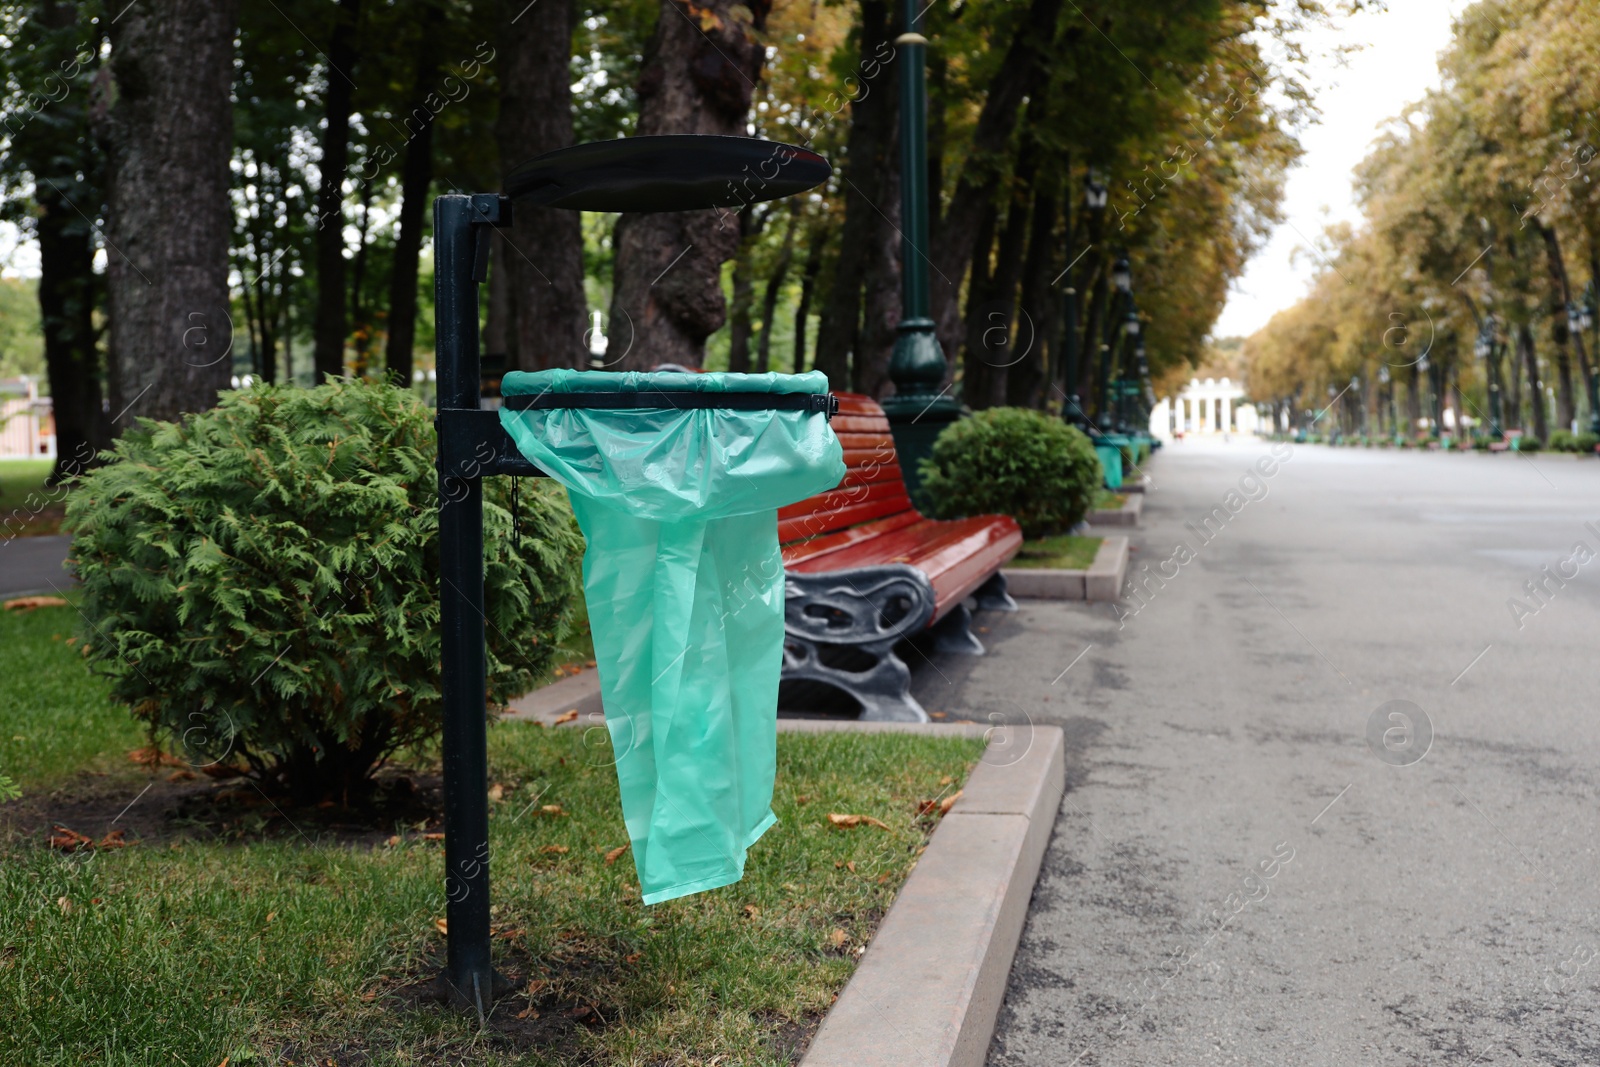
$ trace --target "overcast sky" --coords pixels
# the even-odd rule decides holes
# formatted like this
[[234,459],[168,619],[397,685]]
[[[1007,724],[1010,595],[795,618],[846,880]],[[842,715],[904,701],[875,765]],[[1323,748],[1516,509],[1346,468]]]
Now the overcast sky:
[[[1452,17],[1468,6],[1467,0],[1390,0],[1390,11],[1342,20],[1337,28],[1305,40],[1313,51],[1308,74],[1323,119],[1301,134],[1305,154],[1287,178],[1284,221],[1236,282],[1214,332],[1215,336],[1248,335],[1265,324],[1275,312],[1295,303],[1307,291],[1318,262],[1304,251],[1330,222],[1360,218],[1352,198],[1352,168],[1364,157],[1380,126],[1438,83],[1437,55],[1449,42]],[[1340,42],[1364,45],[1341,66],[1327,54]]]

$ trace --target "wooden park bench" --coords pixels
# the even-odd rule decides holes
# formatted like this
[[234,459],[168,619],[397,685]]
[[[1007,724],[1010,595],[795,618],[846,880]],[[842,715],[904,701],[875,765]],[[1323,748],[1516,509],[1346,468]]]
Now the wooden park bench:
[[983,654],[983,646],[971,632],[967,597],[975,597],[979,609],[1015,611],[999,569],[1018,552],[1023,536],[1010,516],[988,515],[944,522],[923,517],[911,503],[883,409],[863,394],[838,394],[839,410],[831,422],[842,444],[848,473],[838,487],[780,510],[779,535],[786,574],[786,636],[782,679],[787,683],[819,684],[844,692],[858,703],[864,720],[927,721],[927,715],[909,692],[910,672],[894,647],[903,640],[925,634],[937,652]]

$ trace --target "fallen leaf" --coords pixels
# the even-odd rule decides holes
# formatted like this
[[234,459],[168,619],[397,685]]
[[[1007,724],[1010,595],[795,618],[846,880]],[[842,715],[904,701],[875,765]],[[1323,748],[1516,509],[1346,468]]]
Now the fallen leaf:
[[631,843],[612,849],[605,854],[605,863],[608,865],[614,864],[617,859],[630,849]]
[[886,872],[876,880],[877,884],[881,885],[886,883],[890,877],[889,873]]
[[398,846],[401,840],[399,835],[391,835],[386,842],[386,846],[391,847]]
[[855,873],[856,867],[854,861],[848,861],[845,866],[851,873]]
[[62,914],[68,914],[73,910],[73,906],[69,898],[65,896],[62,896],[57,899],[57,905]]
[[945,786],[953,783],[953,776],[946,775],[939,780],[939,785]]
[[539,851],[545,854],[566,854],[569,850],[569,846],[552,844],[542,846]]
[[743,909],[745,915],[749,918],[754,919],[758,917],[760,913],[760,909],[756,905],[750,904],[746,904]]
[[188,766],[185,762],[169,754],[163,753],[152,747],[143,747],[128,751],[130,761],[151,767],[162,765],[178,768],[184,768]]
[[93,840],[87,836],[65,827],[57,825],[47,840],[48,847],[69,852],[77,851],[86,847],[93,847]]
[[546,814],[556,816],[564,815],[565,814],[560,804],[548,804],[541,806],[540,810],[542,814]]
[[596,661],[591,659],[586,661],[585,665],[587,668],[594,669],[597,665]]
[[635,952],[624,957],[624,962],[630,964],[637,963],[642,957],[642,952]]
[[434,925],[439,933],[448,936],[448,923],[446,918],[438,918],[434,920]]
[[886,830],[891,829],[888,825],[880,820],[870,816],[855,814],[829,813],[828,818],[829,822],[836,826],[844,828],[853,828],[863,823],[873,825]]
[[317,803],[316,807],[323,810],[330,809],[336,806],[335,801],[329,799]]
[[554,724],[558,725],[574,721],[578,718],[578,710],[573,708],[556,717]]
[[950,811],[953,805],[962,795],[963,791],[958,790],[940,802],[939,808],[941,815],[946,814]]
[[842,869],[844,865],[844,861],[835,861],[835,869]]
[[268,924],[275,920],[276,914],[275,909],[274,911],[269,911],[269,912],[265,920]]
[[445,834],[441,832],[429,832],[421,835],[423,840],[428,841],[443,841],[445,838]]
[[517,1013],[515,1017],[520,1020],[525,1019],[535,1019],[539,1018],[539,1012],[531,1005],[521,1012]]
[[172,773],[167,779],[170,783],[175,783],[194,780],[199,776],[187,770],[180,770]]
[[108,832],[94,847],[102,849],[114,849],[126,847],[129,843],[125,841],[125,830],[119,829]]
[[847,933],[841,928],[835,928],[829,936],[830,943],[835,947],[842,947],[848,939]]
[[799,805],[803,805],[810,802],[812,797],[808,795],[800,795],[795,797],[795,803]]
[[205,765],[198,768],[202,773],[211,778],[221,780],[241,777],[247,773],[244,769],[227,764],[218,763]]
[[941,711],[934,711],[929,713],[931,718],[942,720],[948,717],[948,713]]
[[503,798],[504,794],[503,786],[497,783],[491,786],[488,791],[488,799],[497,802]]
[[68,606],[68,601],[64,598],[52,596],[26,596],[5,601],[3,605],[4,610],[28,612],[43,607],[63,607]]

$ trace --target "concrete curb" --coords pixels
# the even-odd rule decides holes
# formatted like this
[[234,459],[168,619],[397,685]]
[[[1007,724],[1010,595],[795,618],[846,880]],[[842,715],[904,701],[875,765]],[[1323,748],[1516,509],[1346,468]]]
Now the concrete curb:
[[1129,563],[1129,539],[1124,536],[1109,536],[1104,539],[1094,561],[1085,573],[1085,599],[1089,601],[1115,601],[1120,599],[1125,577]]
[[979,1067],[985,1060],[1029,903],[1065,787],[1064,736],[1057,726],[1033,726],[1027,747],[1015,760],[994,755],[1011,749],[1015,738],[1002,740],[999,731],[965,785],[961,798],[941,821],[850,980],[827,1015],[800,1067]]
[[1092,526],[1138,527],[1140,523],[1144,501],[1143,489],[1137,491],[1125,492],[1124,503],[1119,509],[1094,511],[1088,513],[1085,520]]
[[1146,493],[1150,486],[1150,477],[1145,474],[1136,479],[1124,481],[1117,491],[1121,493]]
[[1088,570],[1013,568],[1003,569],[1009,594],[1017,597],[1045,599],[1102,601],[1119,599],[1129,560],[1129,542],[1127,536],[1105,536]]

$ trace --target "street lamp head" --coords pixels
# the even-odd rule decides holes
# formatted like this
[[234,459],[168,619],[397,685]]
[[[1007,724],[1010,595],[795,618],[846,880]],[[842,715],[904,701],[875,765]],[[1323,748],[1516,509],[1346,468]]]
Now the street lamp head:
[[1118,257],[1113,266],[1111,277],[1116,288],[1123,293],[1131,292],[1131,267],[1127,255],[1123,254]]
[[1136,313],[1130,312],[1125,324],[1126,331],[1131,337],[1136,337],[1140,334],[1141,328],[1141,323]]
[[1105,209],[1108,201],[1108,189],[1101,180],[1097,171],[1090,171],[1084,182],[1084,189],[1085,205],[1089,210],[1097,212]]

